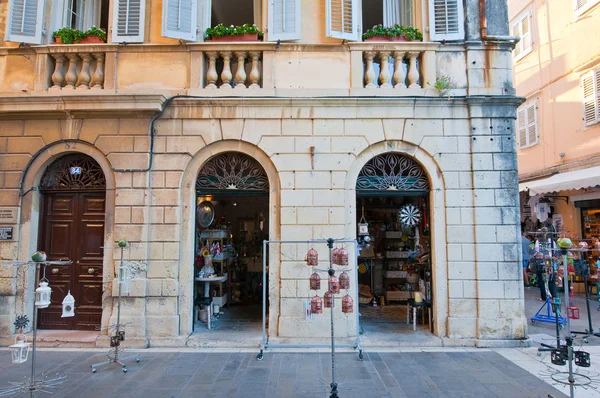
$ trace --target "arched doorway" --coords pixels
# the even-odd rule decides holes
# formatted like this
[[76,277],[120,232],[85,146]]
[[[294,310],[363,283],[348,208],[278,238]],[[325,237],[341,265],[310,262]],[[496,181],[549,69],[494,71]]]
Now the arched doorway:
[[[38,249],[46,252],[49,260],[72,260],[72,265],[47,267],[46,276],[52,287],[52,304],[47,308],[39,311],[39,325],[40,329],[58,329],[93,330],[101,324],[102,308],[103,249],[106,205],[106,180],[100,165],[92,158],[79,152],[62,156],[49,165],[44,173],[40,184],[41,200]],[[75,317],[62,318],[62,300],[69,290],[75,299],[76,306]]]
[[[230,151],[214,156],[206,161],[199,171],[196,181],[196,212],[194,276],[194,331],[203,337],[240,342],[247,339],[255,344],[261,333],[262,307],[262,285],[267,282],[262,280],[262,241],[269,238],[269,182],[266,172],[259,162],[245,153]],[[219,317],[209,330],[207,324],[208,302],[212,302],[212,310]]]
[[407,325],[407,319],[413,322],[412,312],[407,318],[407,304],[409,300],[422,299],[426,302],[425,311],[419,314],[416,329],[429,335],[434,332],[433,321],[429,315],[433,313],[433,290],[431,261],[430,204],[430,183],[428,175],[421,165],[411,157],[401,153],[389,152],[375,156],[363,166],[356,180],[356,200],[358,235],[361,249],[359,253],[359,295],[362,327],[366,337],[387,334],[397,335],[400,340],[403,333],[414,333],[413,325]]

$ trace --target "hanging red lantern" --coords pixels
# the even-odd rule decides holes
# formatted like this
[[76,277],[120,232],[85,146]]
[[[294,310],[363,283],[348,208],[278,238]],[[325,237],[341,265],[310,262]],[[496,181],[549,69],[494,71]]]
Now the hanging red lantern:
[[334,248],[332,251],[332,263],[336,265],[339,264],[339,248]]
[[347,295],[344,296],[342,300],[342,312],[347,314],[349,313],[353,313],[353,301],[351,296],[347,294]]
[[334,306],[334,297],[332,292],[331,291],[327,291],[324,296],[324,307],[327,308],[333,308]]
[[335,294],[339,293],[340,291],[340,283],[338,278],[334,276],[330,276],[328,281],[328,285],[329,291]]
[[339,277],[339,279],[340,289],[344,289],[346,290],[350,288],[350,279],[349,275],[345,272],[342,272]]
[[313,248],[311,248],[308,252],[306,258],[308,267],[309,266],[317,266],[318,264],[318,252]]
[[349,262],[348,258],[348,251],[343,247],[339,249],[338,254],[338,260],[337,264],[343,266],[347,266]]
[[311,300],[311,312],[314,314],[322,314],[323,308],[323,301],[320,296],[315,295]]
[[309,280],[310,282],[310,290],[318,290],[320,289],[320,285],[321,279],[318,273],[316,272],[311,275]]

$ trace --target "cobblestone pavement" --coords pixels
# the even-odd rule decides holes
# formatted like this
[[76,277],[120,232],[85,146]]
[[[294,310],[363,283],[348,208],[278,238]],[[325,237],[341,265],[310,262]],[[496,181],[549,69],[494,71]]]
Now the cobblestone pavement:
[[[65,351],[46,350],[38,352],[38,371],[43,372],[57,372],[67,375],[67,382],[58,388],[52,397],[240,397],[329,397],[327,386],[330,382],[331,355],[327,353],[265,353],[263,361],[256,361],[256,353],[173,352],[139,351],[142,362],[129,364],[127,373],[123,373],[117,365],[102,368],[95,374],[91,373],[90,365],[105,360],[105,354],[97,351]],[[337,374],[340,398],[357,397],[478,397],[566,397],[561,392],[493,351],[456,351],[445,352],[365,353],[364,361],[360,361],[355,353],[341,353],[337,355]],[[7,350],[0,354],[0,382],[3,387],[10,381],[19,381],[29,372],[30,364],[12,365]]]

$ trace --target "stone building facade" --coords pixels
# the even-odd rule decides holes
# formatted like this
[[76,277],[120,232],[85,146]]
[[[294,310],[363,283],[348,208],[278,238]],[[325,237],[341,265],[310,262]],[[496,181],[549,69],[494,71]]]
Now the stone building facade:
[[[89,45],[20,45],[6,41],[0,53],[0,137],[1,207],[14,210],[17,217],[2,224],[13,228],[13,240],[0,241],[2,259],[28,259],[40,243],[45,171],[53,162],[68,154],[83,153],[97,162],[105,178],[105,211],[102,262],[101,325],[106,326],[115,319],[115,261],[120,255],[110,244],[125,237],[131,244],[129,259],[147,261],[148,268],[142,279],[133,280],[122,310],[131,345],[185,345],[193,327],[193,278],[196,181],[200,168],[215,155],[233,151],[245,153],[260,163],[269,180],[269,238],[287,240],[357,237],[356,178],[367,161],[384,153],[400,153],[417,161],[429,176],[430,194],[435,333],[448,345],[516,344],[527,336],[520,264],[518,186],[514,127],[515,111],[521,102],[512,89],[511,54],[514,40],[509,35],[504,2],[434,0],[414,8],[413,21],[425,34],[424,42],[348,42],[354,36],[334,35],[326,5],[335,1],[304,1],[297,7],[300,35],[277,42],[277,30],[267,23],[272,10],[265,0],[258,7],[259,25],[269,27],[264,43],[200,43],[179,41],[161,36],[161,2],[147,3],[140,43],[110,43]],[[324,318],[306,322],[296,299],[309,297],[303,282],[310,276],[306,266],[274,254],[269,261],[269,339],[291,341],[327,335]],[[0,266],[0,335],[9,342],[16,314],[31,313],[33,274],[15,266]],[[428,26],[437,3],[460,9],[456,32],[445,35]],[[356,333],[355,324],[340,315],[338,334],[349,338]],[[441,77],[450,77],[452,88],[442,96],[433,86]],[[232,60],[247,65],[228,75],[218,68]],[[347,1],[355,10],[358,19],[361,2]],[[9,12],[4,8],[0,14],[3,27]],[[103,334],[96,344],[107,343]]]

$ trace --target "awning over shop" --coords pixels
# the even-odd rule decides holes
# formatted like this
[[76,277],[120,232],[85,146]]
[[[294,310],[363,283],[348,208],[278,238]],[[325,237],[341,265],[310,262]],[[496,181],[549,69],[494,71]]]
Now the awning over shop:
[[543,179],[520,183],[519,188],[520,192],[528,190],[531,196],[555,192],[570,190],[574,190],[592,187],[600,185],[600,166],[561,173]]

